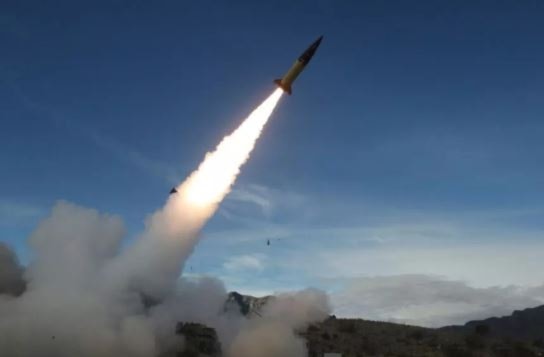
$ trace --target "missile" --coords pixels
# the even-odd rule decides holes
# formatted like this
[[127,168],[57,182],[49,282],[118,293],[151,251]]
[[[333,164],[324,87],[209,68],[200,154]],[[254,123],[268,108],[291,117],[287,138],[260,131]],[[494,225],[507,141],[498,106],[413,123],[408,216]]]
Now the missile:
[[274,84],[275,83],[282,89],[290,95],[291,95],[292,91],[291,87],[293,83],[306,66],[310,61],[314,55],[322,40],[323,36],[320,36],[316,41],[309,46],[295,62],[285,75],[284,74],[283,78],[274,80]]

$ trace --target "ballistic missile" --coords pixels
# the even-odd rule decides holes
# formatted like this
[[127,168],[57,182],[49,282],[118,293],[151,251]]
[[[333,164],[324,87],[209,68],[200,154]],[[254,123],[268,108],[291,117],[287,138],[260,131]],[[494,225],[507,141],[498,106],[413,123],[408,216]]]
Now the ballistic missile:
[[289,70],[283,77],[284,78],[274,80],[274,84],[275,83],[282,89],[290,95],[291,95],[292,91],[291,87],[293,83],[306,66],[310,61],[314,55],[322,40],[323,36],[320,36],[316,41],[309,46],[295,62]]

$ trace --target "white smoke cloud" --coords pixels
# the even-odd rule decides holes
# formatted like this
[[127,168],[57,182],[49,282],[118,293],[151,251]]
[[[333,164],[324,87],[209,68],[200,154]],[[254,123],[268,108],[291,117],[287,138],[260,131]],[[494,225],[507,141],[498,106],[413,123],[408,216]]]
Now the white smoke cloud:
[[[129,249],[120,250],[125,231],[121,218],[61,201],[54,206],[50,215],[40,223],[28,240],[35,256],[25,272],[26,290],[18,297],[0,295],[0,352],[9,356],[153,357],[180,344],[180,337],[173,334],[177,321],[200,322],[216,328],[227,355],[234,357],[253,357],[254,346],[267,346],[285,356],[304,356],[304,344],[294,333],[294,329],[303,328],[306,324],[326,316],[328,309],[326,297],[315,291],[306,291],[290,296],[278,296],[262,319],[249,320],[237,313],[225,313],[223,306],[228,296],[221,282],[211,278],[194,281],[178,280],[184,264],[197,243],[199,231],[217,209],[219,204],[229,192],[243,164],[247,159],[261,131],[281,96],[281,90],[277,90],[246,119],[239,128],[221,142],[214,152],[208,154],[197,170],[177,188],[178,193],[170,196],[165,206],[149,217],[144,232]],[[0,250],[0,266],[10,268],[1,278],[7,283],[17,277],[17,264],[11,255]]]
[[44,212],[41,207],[36,206],[19,202],[8,201],[0,199],[0,225],[14,225],[31,222],[35,220],[44,214]]
[[[49,217],[40,223],[28,240],[36,257],[26,270],[27,289],[19,298],[5,301],[0,305],[0,348],[6,355],[21,356],[119,356],[151,356],[155,351],[153,332],[143,316],[143,309],[136,294],[129,292],[118,293],[108,289],[104,282],[104,266],[116,256],[125,231],[120,218],[100,213],[62,201],[55,205]],[[139,342],[136,347],[132,340]]]
[[263,324],[244,329],[235,339],[229,352],[229,356],[234,357],[242,356],[253,357],[273,357],[277,356],[294,357],[299,357],[307,355],[305,344],[303,340],[296,337],[284,324],[274,323]]
[[295,331],[302,331],[311,323],[324,320],[330,313],[330,308],[328,298],[325,293],[312,289],[308,289],[294,293],[288,293],[277,295],[263,308],[262,315],[251,320],[240,328],[240,332],[231,343],[227,356],[234,357],[273,357],[277,356],[300,357],[307,355],[305,341]]
[[283,293],[278,295],[268,304],[264,308],[262,315],[267,318],[281,321],[298,329],[303,329],[310,323],[321,321],[329,316],[331,310],[328,296],[320,290],[312,289],[307,289],[297,292]]
[[[223,312],[227,294],[222,282],[213,278],[177,281],[174,288],[149,310],[143,306],[139,289],[123,280],[127,276],[117,275],[118,280],[112,280],[111,271],[124,257],[119,255],[120,245],[126,231],[119,217],[103,214],[61,200],[54,206],[50,215],[40,223],[29,239],[35,258],[26,270],[27,290],[18,298],[0,298],[0,350],[10,355],[29,356],[118,356],[151,357],[168,348],[180,345],[179,336],[173,335],[177,321],[194,321],[216,328],[224,349],[230,357],[251,357],[252,344],[261,345],[266,342],[270,351],[282,351],[289,356],[304,356],[304,344],[294,332],[310,323],[325,318],[329,312],[328,301],[323,293],[311,290],[277,296],[263,312],[263,317],[249,320],[239,314]],[[270,338],[269,333],[283,338]]]
[[262,271],[264,268],[264,261],[267,257],[261,254],[247,254],[237,256],[229,257],[223,265],[224,269],[228,271],[241,271],[245,270],[258,271]]
[[9,247],[0,242],[0,294],[14,295],[15,296],[19,295],[25,290],[25,283],[23,279],[23,268],[20,266],[16,256]]

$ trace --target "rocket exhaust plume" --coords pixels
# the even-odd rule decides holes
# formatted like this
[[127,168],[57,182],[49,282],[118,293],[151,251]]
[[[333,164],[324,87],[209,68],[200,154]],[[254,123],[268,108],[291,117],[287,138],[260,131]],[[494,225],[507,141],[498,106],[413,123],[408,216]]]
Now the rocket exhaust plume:
[[251,113],[247,119],[230,135],[224,138],[217,147],[215,151],[207,154],[204,160],[196,171],[192,173],[189,177],[177,190],[187,202],[196,206],[201,209],[205,207],[214,209],[230,191],[232,185],[236,179],[241,167],[247,160],[263,128],[282,95],[282,90],[277,90]]
[[114,263],[112,276],[122,275],[122,280],[117,276],[112,284],[118,285],[119,280],[124,281],[132,287],[152,296],[160,296],[169,290],[175,283],[182,268],[183,263],[191,253],[196,243],[198,233],[205,223],[216,211],[220,203],[230,191],[242,166],[247,160],[257,140],[283,93],[282,89],[277,89],[245,119],[237,129],[223,139],[213,152],[207,153],[202,163],[187,179],[176,188],[177,193],[170,195],[166,205],[150,217],[142,237]]
[[191,321],[203,323],[216,329],[227,357],[268,357],[273,356],[306,357],[305,343],[293,332],[312,322],[324,319],[329,311],[327,297],[321,292],[304,291],[293,295],[275,298],[259,319],[247,319],[242,315],[222,313],[228,295],[221,281],[209,278],[193,282],[179,278],[183,265],[197,242],[198,232],[215,211],[234,183],[241,167],[247,160],[263,128],[282,95],[282,89],[278,89],[256,108],[232,134],[224,138],[214,151],[207,154],[200,166],[177,189],[177,193],[170,195],[166,204],[148,218],[144,232],[131,246],[121,250],[125,230],[120,217],[105,214],[62,201],[57,203],[49,216],[41,222],[28,240],[36,256],[27,268],[21,268],[11,252],[0,246],[0,355],[34,357],[38,356],[79,357],[152,357],[175,351],[182,343],[173,332],[177,321]]

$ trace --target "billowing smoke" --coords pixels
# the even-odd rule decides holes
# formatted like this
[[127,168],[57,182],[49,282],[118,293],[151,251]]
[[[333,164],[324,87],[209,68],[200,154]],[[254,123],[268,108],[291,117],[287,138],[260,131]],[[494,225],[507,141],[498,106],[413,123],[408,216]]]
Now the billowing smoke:
[[19,264],[16,255],[11,251],[9,247],[0,242],[0,295],[3,294],[17,296],[23,292],[25,288],[25,283],[23,279],[23,269]]
[[307,356],[305,341],[297,335],[295,331],[303,331],[311,323],[321,321],[329,315],[330,311],[327,295],[319,291],[308,289],[300,292],[280,295],[265,305],[262,318],[250,320],[239,332],[230,345],[229,356],[271,357],[275,356],[294,357]]
[[226,357],[270,356],[305,356],[304,342],[293,332],[328,315],[328,300],[322,293],[310,290],[276,297],[266,308],[261,318],[248,319],[237,313],[223,311],[227,295],[222,282],[211,278],[192,281],[179,278],[184,263],[197,243],[198,232],[215,211],[233,184],[242,164],[246,161],[261,131],[281,96],[281,91],[277,90],[246,119],[239,128],[221,142],[214,152],[207,154],[202,164],[177,188],[178,193],[170,196],[165,206],[148,218],[144,231],[133,246],[120,249],[126,231],[120,218],[62,201],[54,206],[50,215],[41,222],[29,238],[33,259],[24,272],[25,282],[20,278],[23,271],[10,251],[0,245],[0,351],[7,356],[104,356],[153,357],[163,353],[181,341],[173,334],[177,321],[200,322],[217,329]]
[[153,309],[153,316],[156,324],[162,326],[161,331],[177,321],[192,321],[204,324],[215,328],[222,344],[224,354],[229,357],[274,357],[278,356],[293,357],[307,356],[305,342],[297,333],[303,331],[309,324],[324,320],[330,313],[330,307],[327,295],[321,291],[310,289],[292,293],[277,295],[266,304],[260,315],[247,319],[234,310],[230,310],[226,313],[216,313],[224,310],[226,295],[223,285],[218,279],[206,278],[198,281],[188,281],[182,279],[178,294],[174,295],[167,301]]
[[149,356],[155,353],[154,338],[150,323],[146,317],[137,294],[127,291],[119,292],[108,289],[105,283],[105,267],[115,258],[124,234],[123,224],[119,217],[99,214],[96,210],[83,208],[66,202],[58,202],[48,218],[42,221],[28,239],[35,257],[26,270],[27,289],[20,297],[3,301],[0,305],[0,350],[8,356]]

